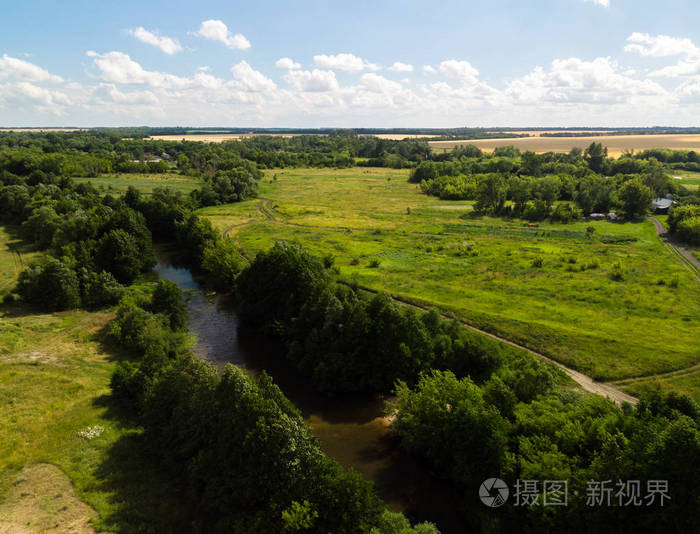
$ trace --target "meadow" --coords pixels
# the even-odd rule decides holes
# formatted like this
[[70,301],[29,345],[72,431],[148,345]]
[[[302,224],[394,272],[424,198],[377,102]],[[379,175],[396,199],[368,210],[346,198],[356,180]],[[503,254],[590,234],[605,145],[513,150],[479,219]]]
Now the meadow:
[[673,176],[682,178],[676,181],[678,183],[691,191],[694,190],[700,189],[700,172],[696,172],[681,170],[674,170],[669,173]]
[[[93,529],[139,531],[145,523],[167,525],[166,530],[175,531],[184,506],[175,504],[171,485],[142,451],[140,431],[127,425],[115,413],[108,400],[110,378],[121,356],[103,343],[103,329],[114,315],[111,311],[92,312],[77,310],[54,313],[37,312],[23,305],[0,304],[0,412],[0,532],[89,532]],[[16,251],[20,252],[24,265],[37,254],[19,239],[16,228],[0,227],[0,298],[14,287],[18,273]]]
[[98,177],[84,177],[72,178],[77,183],[90,183],[105,193],[112,192],[116,194],[122,194],[131,186],[135,187],[145,194],[149,194],[157,187],[168,187],[186,194],[201,185],[200,181],[177,173],[156,173],[152,174],[144,173],[124,173],[120,174],[105,174]]
[[[384,169],[354,169],[336,170],[302,169],[267,172],[260,186],[260,198],[237,204],[211,207],[201,210],[221,231],[235,239],[249,258],[281,239],[296,241],[317,255],[333,255],[342,279],[375,290],[384,290],[412,302],[435,307],[479,327],[525,345],[599,379],[609,381],[628,379],[623,386],[632,392],[651,383],[647,377],[638,384],[633,379],[691,368],[700,363],[697,322],[700,317],[700,284],[664,250],[650,221],[622,224],[603,221],[562,224],[543,223],[534,227],[519,221],[475,216],[469,201],[449,202],[422,195],[416,185],[406,183],[407,172]],[[663,379],[665,385],[700,396],[695,373]],[[613,265],[620,263],[624,281],[613,280]],[[587,236],[587,227],[593,227],[593,238]]]
[[694,134],[659,134],[657,135],[638,135],[563,137],[533,137],[506,139],[494,139],[461,141],[457,140],[441,141],[430,141],[429,145],[434,149],[448,150],[458,146],[470,144],[476,146],[485,152],[491,152],[497,147],[513,145],[523,151],[529,150],[537,153],[552,152],[568,152],[575,147],[585,148],[594,142],[601,143],[608,148],[608,156],[617,158],[625,152],[633,150],[638,151],[659,147],[672,149],[695,150],[700,150],[700,135]]

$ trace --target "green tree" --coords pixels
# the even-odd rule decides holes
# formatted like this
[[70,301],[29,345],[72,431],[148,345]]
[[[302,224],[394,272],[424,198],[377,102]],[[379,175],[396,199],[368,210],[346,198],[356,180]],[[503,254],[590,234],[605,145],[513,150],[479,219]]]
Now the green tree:
[[602,173],[608,152],[607,147],[603,147],[601,143],[597,143],[593,142],[584,152],[584,157],[590,169],[597,173]]
[[80,288],[78,279],[75,273],[59,260],[49,257],[32,264],[19,275],[17,290],[22,299],[34,306],[47,311],[56,311],[75,308],[80,305]]
[[490,212],[496,214],[500,213],[504,207],[507,196],[508,188],[507,184],[500,174],[492,173],[485,176],[479,181],[476,191],[476,197],[475,210],[482,212]]
[[631,218],[637,218],[642,216],[649,211],[653,196],[650,188],[643,184],[640,179],[636,178],[624,182],[617,191],[617,197],[619,206],[626,215]]
[[112,273],[119,282],[125,284],[131,284],[142,270],[143,266],[143,259],[139,245],[135,237],[123,230],[118,229],[109,231],[100,240],[98,244],[95,259],[97,266],[101,269]]
[[176,284],[170,281],[161,279],[158,283],[153,293],[151,301],[151,310],[155,313],[161,313],[167,317],[169,326],[172,330],[181,331],[187,329],[187,308],[183,298],[182,292]]

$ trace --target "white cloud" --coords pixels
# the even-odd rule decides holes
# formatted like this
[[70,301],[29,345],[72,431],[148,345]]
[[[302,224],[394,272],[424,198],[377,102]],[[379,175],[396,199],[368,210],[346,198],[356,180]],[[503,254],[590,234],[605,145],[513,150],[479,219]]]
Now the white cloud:
[[71,100],[64,92],[47,89],[26,81],[22,81],[14,83],[9,83],[4,85],[0,84],[0,109],[10,109],[24,113],[28,111],[36,111],[40,113],[46,113],[57,116],[63,116],[66,112],[66,108],[72,104]]
[[650,80],[641,80],[624,74],[618,63],[607,57],[600,57],[590,61],[585,61],[578,58],[558,59],[553,61],[548,71],[538,66],[528,74],[511,82],[505,93],[518,102],[550,102],[571,103],[582,102],[602,104],[620,102],[629,102],[636,97],[662,97],[668,94],[664,88]]
[[676,38],[664,35],[653,36],[636,32],[630,35],[627,40],[632,44],[625,45],[625,51],[636,53],[644,57],[662,58],[676,56],[682,56],[675,65],[670,65],[649,73],[651,77],[667,77],[672,78],[689,77],[700,75],[700,48],[687,38]]
[[393,63],[393,65],[388,69],[390,70],[400,72],[412,72],[414,69],[413,65],[404,63],[397,61]]
[[257,92],[274,91],[277,87],[275,83],[258,71],[254,70],[246,61],[242,61],[231,68],[234,77],[241,83],[244,90],[252,92]]
[[335,91],[339,89],[339,84],[333,71],[329,71],[314,69],[312,71],[304,70],[292,70],[285,75],[284,79],[298,91],[307,92],[318,92]]
[[346,53],[341,53],[334,55],[315,55],[313,59],[316,65],[322,68],[330,69],[334,69],[352,72],[358,72],[366,69],[369,70],[376,71],[380,69],[378,65],[369,62],[352,54]]
[[637,53],[642,56],[653,57],[665,57],[679,55],[693,56],[694,57],[700,56],[700,49],[689,38],[676,38],[664,35],[651,36],[650,34],[646,34],[635,32],[626,39],[630,44],[626,45],[624,51]]
[[477,77],[480,72],[467,61],[449,60],[440,62],[439,69],[442,74],[449,77],[459,79],[468,84],[473,84],[477,82]]
[[118,51],[114,51],[104,54],[99,54],[93,51],[88,51],[87,55],[94,58],[94,62],[100,73],[100,79],[106,82],[113,83],[147,85],[154,87],[181,87],[187,85],[187,80],[171,74],[154,71],[145,70],[140,64],[132,60],[129,55]]
[[425,73],[429,73],[431,74],[436,72],[436,69],[430,65],[425,65],[423,66],[423,70]]
[[202,22],[199,30],[193,34],[202,37],[220,42],[233,49],[242,50],[246,50],[250,48],[251,44],[246,37],[239,33],[234,35],[230,32],[225,24],[219,20],[208,20]]
[[610,0],[584,0],[585,2],[592,3],[596,5],[608,8],[610,7]]
[[142,104],[153,105],[159,102],[158,98],[152,91],[140,91],[122,92],[113,84],[101,84],[93,91],[93,96],[100,101],[105,103],[128,104]]
[[171,55],[184,50],[177,40],[166,36],[161,36],[142,27],[137,28],[132,30],[128,30],[128,33],[140,41],[158,48],[166,54]]
[[61,77],[50,73],[46,70],[32,63],[3,54],[0,58],[0,80],[7,79],[12,79],[30,82],[44,82],[59,83],[63,81]]
[[285,57],[277,60],[275,64],[276,67],[284,69],[300,69],[302,65],[298,63],[287,57]]

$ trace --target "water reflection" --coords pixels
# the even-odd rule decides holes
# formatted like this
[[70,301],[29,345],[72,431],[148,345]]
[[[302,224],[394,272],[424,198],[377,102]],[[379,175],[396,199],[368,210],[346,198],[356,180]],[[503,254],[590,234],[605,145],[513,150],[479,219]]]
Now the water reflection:
[[411,519],[435,522],[444,533],[464,531],[464,523],[457,510],[461,508],[451,485],[433,476],[426,468],[397,450],[383,415],[385,400],[380,397],[355,396],[331,399],[315,392],[306,378],[300,375],[285,357],[282,349],[278,344],[255,335],[248,335],[240,330],[238,318],[231,304],[224,297],[206,293],[189,270],[172,264],[167,249],[160,248],[158,253],[159,262],[154,270],[162,278],[174,282],[187,294],[189,326],[198,339],[195,353],[220,369],[228,362],[242,366],[256,376],[264,369],[301,412],[307,425],[319,440],[325,452],[346,467],[351,466],[374,483],[380,495],[391,510],[405,512]]

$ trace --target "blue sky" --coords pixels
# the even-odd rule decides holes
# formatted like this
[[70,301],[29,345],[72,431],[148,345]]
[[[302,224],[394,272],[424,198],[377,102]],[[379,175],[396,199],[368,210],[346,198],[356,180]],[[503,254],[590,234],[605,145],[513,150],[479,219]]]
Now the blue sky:
[[446,0],[431,2],[407,0],[301,1],[104,2],[27,0],[3,5],[0,21],[0,126],[117,126],[121,125],[410,127],[503,126],[601,126],[700,125],[700,3],[695,0],[496,0],[481,2]]

